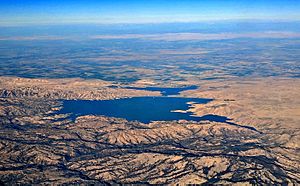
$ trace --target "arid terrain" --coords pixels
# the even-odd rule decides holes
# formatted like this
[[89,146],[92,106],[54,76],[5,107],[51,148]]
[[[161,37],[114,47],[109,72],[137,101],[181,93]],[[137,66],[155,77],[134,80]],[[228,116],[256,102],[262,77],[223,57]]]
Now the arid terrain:
[[[62,107],[61,100],[69,99],[100,100],[144,96],[161,96],[160,92],[127,89],[105,81],[77,79],[31,79],[12,77],[0,77],[0,179],[2,183],[10,185],[23,184],[110,184],[118,183],[161,184],[203,184],[236,185],[300,185],[300,145],[299,141],[300,129],[299,123],[300,119],[300,81],[296,78],[257,78],[247,79],[239,78],[223,80],[194,81],[200,88],[182,92],[180,96],[185,97],[214,98],[214,100],[206,104],[193,104],[190,110],[197,116],[212,115],[224,116],[230,119],[222,122],[200,121],[157,121],[146,124],[135,121],[126,121],[125,119],[90,115],[78,117],[75,121],[71,121],[67,115],[54,114]],[[142,86],[153,82],[146,80],[141,80],[132,84]]]
[[[300,185],[300,22],[238,21],[225,21],[219,22],[143,24],[123,24],[93,25],[85,24],[25,26],[13,27],[0,25],[0,185],[79,185],[146,184],[177,185],[197,184],[209,185]],[[277,1],[282,3],[277,12],[288,5],[298,10],[292,3]],[[213,2],[211,1],[192,1],[196,2]],[[84,2],[84,6],[90,3]],[[267,10],[269,6],[261,10]]]

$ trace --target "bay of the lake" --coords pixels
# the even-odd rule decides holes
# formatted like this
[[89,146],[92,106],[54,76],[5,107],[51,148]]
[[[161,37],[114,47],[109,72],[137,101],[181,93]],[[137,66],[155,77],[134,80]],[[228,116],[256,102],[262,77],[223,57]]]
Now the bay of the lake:
[[181,113],[183,112],[172,112],[176,110],[181,110],[185,111],[189,109],[190,103],[192,102],[200,104],[205,104],[211,101],[212,99],[195,98],[173,97],[134,97],[132,98],[126,98],[110,100],[63,100],[63,106],[61,110],[59,110],[57,114],[70,114],[70,119],[75,120],[77,116],[90,115],[100,115],[110,117],[123,118],[129,121],[138,121],[144,123],[148,123],[152,121],[160,121],[183,120],[188,120],[197,121],[204,120],[219,121],[225,119],[218,116],[203,117],[199,117],[193,116],[192,112]]

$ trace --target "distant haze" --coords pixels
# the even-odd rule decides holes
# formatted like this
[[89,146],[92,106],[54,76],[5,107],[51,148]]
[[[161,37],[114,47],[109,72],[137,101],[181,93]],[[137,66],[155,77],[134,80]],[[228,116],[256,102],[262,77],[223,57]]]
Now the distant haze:
[[63,24],[72,24],[93,23],[101,24],[124,23],[155,23],[178,22],[194,22],[205,21],[228,20],[250,20],[287,21],[296,21],[300,19],[300,1],[296,0],[229,0],[175,0],[102,0],[90,0],[88,1],[80,0],[10,0],[0,2],[0,26],[36,25]]

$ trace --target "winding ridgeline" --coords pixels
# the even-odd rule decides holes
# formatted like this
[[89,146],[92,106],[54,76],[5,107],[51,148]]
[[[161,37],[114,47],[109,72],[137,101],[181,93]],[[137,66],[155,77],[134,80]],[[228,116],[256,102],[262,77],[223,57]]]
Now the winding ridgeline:
[[[224,87],[223,83],[209,82],[202,84],[200,90],[189,90],[181,94],[213,98],[209,103],[203,104],[191,103],[190,111],[200,117],[208,114],[225,115],[231,119],[213,121],[208,118],[197,121],[185,120],[153,121],[146,124],[138,121],[130,121],[120,118],[92,115],[84,115],[70,118],[70,113],[59,113],[63,106],[63,100],[72,100],[86,98],[102,100],[109,100],[114,98],[138,97],[147,95],[154,96],[160,96],[159,92],[118,88],[112,88],[109,83],[90,80],[60,80],[9,78],[1,78],[0,119],[0,179],[3,183],[12,184],[122,184],[130,183],[141,184],[230,184],[293,184],[297,185],[300,181],[299,166],[299,131],[297,127],[297,117],[294,118],[294,129],[292,118],[281,118],[282,121],[289,121],[291,128],[278,127],[278,118],[261,118],[248,107],[255,105],[256,109],[266,109],[265,104],[273,102],[260,98],[260,104],[248,104],[253,98],[262,95],[252,91],[254,87],[261,86],[258,90],[262,92],[266,89],[276,88],[287,84],[294,85],[282,94],[282,98],[299,88],[299,83],[292,80],[270,80],[261,85],[260,82],[232,82]],[[249,95],[241,97],[240,91],[244,93],[248,89]],[[69,89],[78,90],[76,94]],[[241,114],[247,111],[252,114]]]

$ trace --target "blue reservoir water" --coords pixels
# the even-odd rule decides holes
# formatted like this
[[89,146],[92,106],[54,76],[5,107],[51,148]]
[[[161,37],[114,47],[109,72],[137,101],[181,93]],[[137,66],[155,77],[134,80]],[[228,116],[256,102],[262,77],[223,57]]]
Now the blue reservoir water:
[[178,95],[179,95],[180,92],[188,90],[194,90],[198,88],[198,86],[192,85],[193,86],[180,87],[174,88],[158,87],[126,87],[124,88],[138,90],[157,91],[160,91],[163,96]]
[[123,118],[129,121],[138,121],[144,123],[148,123],[152,121],[160,121],[183,120],[188,120],[197,121],[206,120],[222,122],[227,120],[226,117],[211,115],[200,117],[192,116],[192,113],[186,113],[170,112],[176,110],[188,110],[189,106],[186,102],[193,102],[203,104],[209,103],[212,99],[193,98],[173,97],[136,97],[132,98],[128,98],[111,100],[100,100],[95,101],[83,100],[63,100],[63,108],[56,114],[70,114],[70,119],[75,120],[77,116],[90,115],[101,115],[111,117]]

